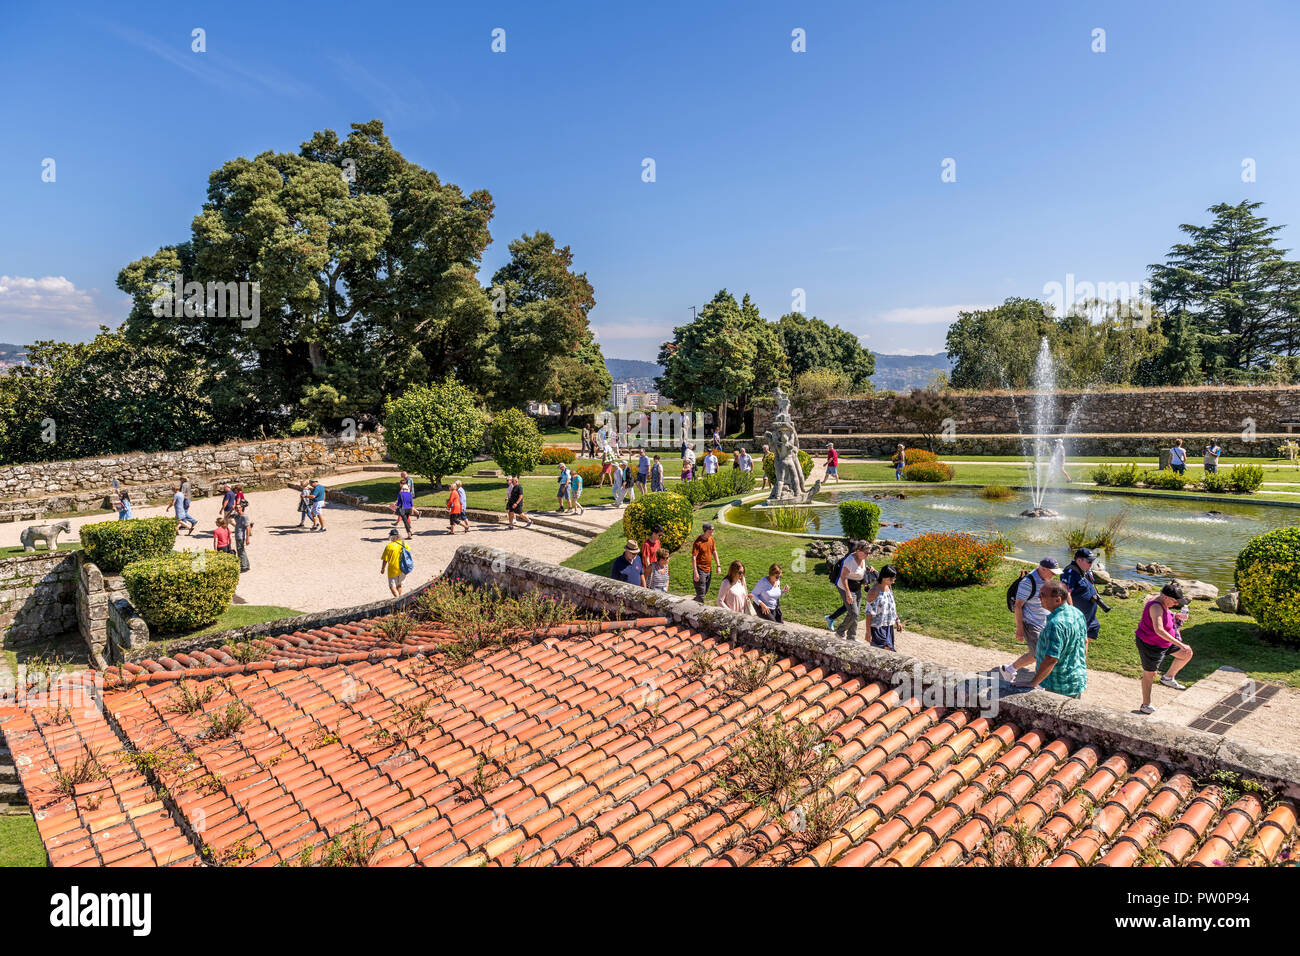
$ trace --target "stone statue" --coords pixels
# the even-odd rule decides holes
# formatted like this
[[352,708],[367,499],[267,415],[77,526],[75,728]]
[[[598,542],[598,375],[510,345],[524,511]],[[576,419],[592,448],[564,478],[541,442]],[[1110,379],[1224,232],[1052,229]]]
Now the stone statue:
[[29,526],[22,531],[20,538],[25,552],[35,552],[35,539],[42,539],[45,543],[47,550],[56,550],[59,534],[70,533],[70,522],[66,519],[50,524]]
[[774,474],[772,490],[764,505],[777,506],[810,502],[820,489],[820,480],[810,489],[805,486],[803,469],[799,457],[799,438],[791,417],[789,397],[785,391],[779,387],[775,390],[776,414],[765,436],[766,441],[765,450],[770,447],[774,458]]

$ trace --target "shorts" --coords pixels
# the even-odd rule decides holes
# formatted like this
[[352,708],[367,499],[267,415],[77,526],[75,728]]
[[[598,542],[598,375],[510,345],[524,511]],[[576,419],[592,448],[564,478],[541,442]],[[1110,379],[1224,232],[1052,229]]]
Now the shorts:
[[1036,653],[1036,648],[1037,640],[1041,632],[1041,626],[1035,626],[1027,621],[1023,621],[1023,629],[1027,651],[1032,654]]
[[602,466],[602,475],[606,475],[611,474],[612,470],[612,463],[608,463]]
[[507,508],[509,514],[522,515],[523,513],[523,507],[522,502],[515,504],[509,504]]
[[1156,672],[1169,650],[1169,647],[1158,647],[1135,637],[1135,641],[1139,652],[1142,669],[1147,672]]
[[580,499],[582,492],[581,488],[577,490],[571,491],[570,496],[570,500],[576,502]]
[[408,574],[404,572],[400,572],[396,575],[388,575],[388,582],[390,586],[401,585],[405,580]]
[[309,513],[312,517],[316,517],[320,516],[323,506],[323,502],[314,500],[311,504]]
[[1180,475],[1184,474],[1186,469],[1186,463],[1178,464],[1171,463],[1170,466],[1171,470]]
[[838,466],[827,466],[826,473],[827,476],[834,476],[838,477]]

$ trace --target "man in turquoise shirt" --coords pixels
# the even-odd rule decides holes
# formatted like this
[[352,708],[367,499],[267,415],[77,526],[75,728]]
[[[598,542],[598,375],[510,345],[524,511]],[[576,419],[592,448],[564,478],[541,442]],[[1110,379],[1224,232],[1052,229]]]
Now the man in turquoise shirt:
[[1087,631],[1086,620],[1081,611],[1066,602],[1070,591],[1058,580],[1051,580],[1042,585],[1039,601],[1049,616],[1046,624],[1039,635],[1036,651],[1037,670],[1027,686],[1036,687],[1067,697],[1080,698],[1086,687],[1086,647]]

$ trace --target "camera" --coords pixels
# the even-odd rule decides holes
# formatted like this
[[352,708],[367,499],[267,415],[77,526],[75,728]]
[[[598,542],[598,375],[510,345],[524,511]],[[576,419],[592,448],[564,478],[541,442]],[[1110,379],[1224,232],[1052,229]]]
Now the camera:
[[1112,608],[1108,605],[1098,596],[1095,601],[1096,605],[1103,611],[1107,613],[1111,612]]

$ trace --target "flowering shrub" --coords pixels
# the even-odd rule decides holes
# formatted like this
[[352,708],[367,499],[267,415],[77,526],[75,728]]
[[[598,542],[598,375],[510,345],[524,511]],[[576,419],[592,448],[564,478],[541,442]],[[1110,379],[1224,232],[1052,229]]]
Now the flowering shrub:
[[593,487],[599,483],[602,471],[602,465],[595,463],[585,463],[581,464],[571,464],[569,470],[571,475],[575,472],[581,475],[584,488]]
[[540,466],[553,466],[562,463],[572,463],[576,458],[576,453],[571,449],[555,446],[544,446],[541,451],[540,460]]
[[623,520],[623,528],[626,538],[642,542],[648,537],[655,526],[661,526],[665,529],[660,543],[670,551],[676,551],[683,544],[690,533],[694,509],[690,501],[676,492],[650,492],[626,507]]
[[1235,577],[1243,609],[1253,616],[1267,634],[1288,643],[1300,643],[1300,527],[1290,526],[1264,533],[1251,540],[1238,556]]
[[[909,464],[915,463],[934,462],[939,460],[938,456],[934,453],[926,450],[913,448],[907,448],[904,453],[905,455],[905,461]],[[896,451],[890,460],[895,464],[898,462],[898,454]]]
[[903,583],[913,587],[946,587],[986,583],[1003,557],[1010,549],[1010,543],[1000,537],[987,542],[968,533],[928,533],[902,543],[898,548],[893,562]]
[[938,482],[951,481],[955,475],[955,471],[952,466],[940,461],[910,463],[904,467],[903,474],[904,480],[921,482]]

